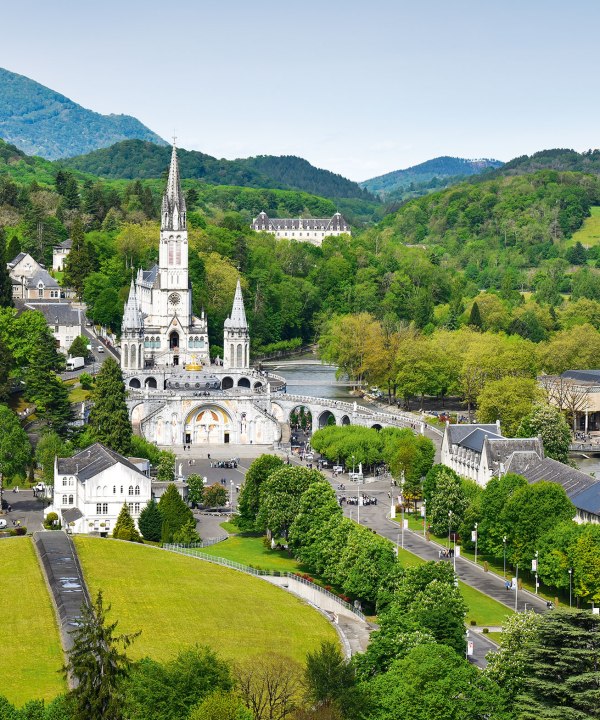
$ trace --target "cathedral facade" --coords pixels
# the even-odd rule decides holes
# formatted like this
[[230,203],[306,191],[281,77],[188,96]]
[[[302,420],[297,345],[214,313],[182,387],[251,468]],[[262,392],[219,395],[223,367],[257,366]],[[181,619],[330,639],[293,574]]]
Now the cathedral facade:
[[225,321],[223,331],[223,358],[211,362],[208,333],[208,320],[204,312],[197,318],[192,311],[192,288],[188,273],[188,242],[185,198],[182,192],[176,151],[173,147],[167,187],[162,201],[158,264],[147,271],[140,269],[132,281],[123,317],[121,340],[121,366],[126,386],[129,392],[128,403],[134,429],[147,439],[160,445],[205,444],[271,444],[279,440],[281,431],[279,421],[270,414],[271,388],[283,385],[283,379],[254,370],[250,364],[250,339],[241,286],[238,280],[229,317]]

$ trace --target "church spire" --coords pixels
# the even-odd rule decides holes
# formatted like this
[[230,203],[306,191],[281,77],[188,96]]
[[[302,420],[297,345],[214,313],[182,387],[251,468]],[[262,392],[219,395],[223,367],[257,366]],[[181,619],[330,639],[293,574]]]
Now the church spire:
[[229,324],[228,326],[233,328],[246,329],[248,328],[245,312],[245,310],[240,281],[238,278],[231,314],[228,320]]
[[181,187],[180,176],[176,146],[173,144],[167,187],[163,197],[161,213],[161,230],[186,230],[186,208],[185,199]]
[[132,276],[128,299],[125,307],[122,325],[123,330],[137,330],[143,328],[143,318],[137,300],[137,295],[134,281]]

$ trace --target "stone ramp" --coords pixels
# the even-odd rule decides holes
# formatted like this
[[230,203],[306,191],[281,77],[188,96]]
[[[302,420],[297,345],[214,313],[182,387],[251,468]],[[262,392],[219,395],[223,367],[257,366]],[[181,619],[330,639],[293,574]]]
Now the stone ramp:
[[71,649],[73,642],[71,633],[79,624],[81,613],[81,607],[84,602],[90,605],[90,599],[88,590],[84,580],[82,571],[72,539],[62,531],[47,531],[35,533],[33,537],[35,546],[52,596],[57,616],[63,649],[66,652]]

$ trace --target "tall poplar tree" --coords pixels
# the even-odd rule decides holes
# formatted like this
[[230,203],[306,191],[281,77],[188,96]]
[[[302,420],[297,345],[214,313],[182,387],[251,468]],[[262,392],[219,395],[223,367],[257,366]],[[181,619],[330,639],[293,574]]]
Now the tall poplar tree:
[[108,358],[103,364],[100,372],[97,376],[92,398],[94,403],[90,413],[89,424],[94,439],[121,454],[126,454],[130,452],[131,446],[132,428],[126,403],[126,393],[121,370],[114,358]]
[[0,227],[0,307],[13,307],[12,290],[12,284],[6,264],[7,263],[6,250],[6,237],[3,229]]
[[90,273],[94,271],[95,267],[95,257],[88,244],[85,240],[83,225],[79,218],[75,218],[72,225],[71,232],[72,247],[64,262],[64,281],[66,285],[74,289],[81,299],[85,280]]

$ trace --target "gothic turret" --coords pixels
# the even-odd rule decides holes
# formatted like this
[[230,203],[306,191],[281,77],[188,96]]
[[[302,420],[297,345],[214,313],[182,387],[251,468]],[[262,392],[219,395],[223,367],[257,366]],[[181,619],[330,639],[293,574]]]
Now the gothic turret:
[[187,226],[186,219],[186,208],[185,199],[181,187],[177,153],[175,145],[173,145],[168,181],[166,190],[162,200],[161,217],[161,230],[185,230]]
[[121,366],[123,370],[134,369],[138,369],[143,367],[143,351],[144,319],[138,301],[135,284],[132,277],[128,299],[125,305],[122,326],[121,351]]
[[231,313],[224,323],[224,345],[223,364],[226,369],[242,369],[249,368],[249,349],[250,341],[240,281],[238,279]]

